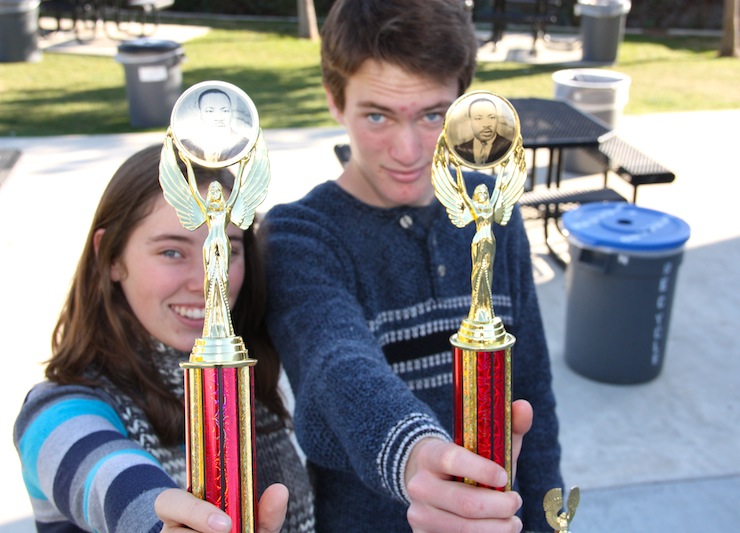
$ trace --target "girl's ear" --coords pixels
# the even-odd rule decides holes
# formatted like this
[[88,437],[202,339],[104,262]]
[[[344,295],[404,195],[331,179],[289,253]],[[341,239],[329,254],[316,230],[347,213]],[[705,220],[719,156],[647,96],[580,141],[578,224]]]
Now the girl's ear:
[[[122,273],[120,265],[117,259],[111,266],[110,275],[111,281],[117,282],[122,280]],[[103,236],[105,232],[105,228],[99,228],[93,235],[93,245],[95,256],[97,257],[99,252],[100,244]]]
[[97,258],[99,251],[100,243],[104,233],[105,233],[105,229],[103,228],[99,228],[101,229],[96,230],[94,234],[93,235],[93,246],[95,255]]

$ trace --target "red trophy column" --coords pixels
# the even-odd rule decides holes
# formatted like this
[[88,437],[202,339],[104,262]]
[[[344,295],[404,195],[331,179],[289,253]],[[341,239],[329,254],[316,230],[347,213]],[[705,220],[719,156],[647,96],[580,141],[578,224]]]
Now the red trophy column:
[[[511,347],[515,340],[513,336],[507,334],[506,339],[509,343],[496,348],[485,350],[460,342],[459,334],[452,337],[453,351],[454,419],[454,439],[457,444],[495,462],[505,468],[510,479],[504,490],[511,490],[512,458],[511,421]],[[467,478],[464,482],[476,484]]]

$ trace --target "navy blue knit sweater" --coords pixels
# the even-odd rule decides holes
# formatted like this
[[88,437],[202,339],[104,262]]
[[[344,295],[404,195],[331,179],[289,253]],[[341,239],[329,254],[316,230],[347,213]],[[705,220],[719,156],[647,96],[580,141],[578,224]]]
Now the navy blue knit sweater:
[[[318,186],[299,202],[273,207],[260,227],[266,250],[269,291],[269,327],[296,396],[295,426],[299,442],[306,454],[315,483],[317,531],[389,532],[410,531],[406,518],[407,497],[403,483],[404,468],[412,444],[429,435],[449,439],[452,423],[452,379],[450,338],[470,308],[471,240],[475,229],[472,224],[462,230],[451,224],[443,207],[435,201],[429,207],[376,208],[360,202],[331,181]],[[532,430],[527,434],[518,464],[517,488],[522,496],[525,530],[548,531],[541,502],[547,489],[562,486],[557,423],[548,354],[532,276],[529,246],[520,213],[516,208],[509,225],[494,229],[497,245],[493,290],[494,310],[517,340],[513,350],[514,397],[531,401],[535,416]],[[484,178],[479,174],[465,177],[471,189]]]

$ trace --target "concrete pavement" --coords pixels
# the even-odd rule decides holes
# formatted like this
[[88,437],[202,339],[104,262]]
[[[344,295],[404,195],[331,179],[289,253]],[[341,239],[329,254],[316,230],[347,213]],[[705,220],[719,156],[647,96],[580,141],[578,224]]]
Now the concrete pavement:
[[[676,172],[674,184],[641,187],[637,204],[684,218],[693,229],[678,276],[664,369],[656,380],[642,385],[618,386],[594,382],[573,372],[564,361],[565,282],[563,274],[544,252],[540,222],[528,222],[537,282],[551,354],[560,421],[565,483],[581,486],[581,503],[571,529],[575,533],[623,531],[646,532],[735,531],[740,514],[736,502],[740,494],[740,350],[730,337],[740,315],[740,225],[736,220],[737,133],[740,111],[677,113],[623,117],[620,132]],[[0,189],[0,294],[0,321],[7,370],[0,375],[0,393],[4,406],[0,418],[0,470],[4,477],[0,490],[0,533],[25,533],[33,531],[30,510],[11,436],[12,425],[26,390],[42,377],[42,362],[48,357],[50,333],[61,306],[97,201],[114,169],[134,151],[162,140],[162,132],[140,134],[41,138],[0,138],[0,148],[19,148],[23,154]],[[267,200],[262,208],[300,197],[318,182],[336,177],[340,169],[331,147],[346,138],[342,129],[266,130],[273,176]],[[613,177],[614,187],[622,185]]]

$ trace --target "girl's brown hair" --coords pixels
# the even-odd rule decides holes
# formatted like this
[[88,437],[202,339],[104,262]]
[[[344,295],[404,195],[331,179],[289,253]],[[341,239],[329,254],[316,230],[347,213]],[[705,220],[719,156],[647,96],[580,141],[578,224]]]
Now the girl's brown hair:
[[[111,267],[122,254],[133,230],[152,210],[155,200],[162,195],[158,179],[161,146],[152,146],[138,152],[125,161],[114,174],[99,203],[66,301],[52,336],[52,356],[46,369],[47,380],[62,384],[97,385],[96,376],[105,376],[130,397],[143,409],[164,445],[181,444],[184,434],[184,416],[182,400],[174,396],[159,378],[151,338],[133,313],[118,283],[111,281]],[[243,336],[251,356],[259,360],[255,370],[255,396],[287,424],[289,417],[277,388],[280,366],[278,357],[267,334],[264,319],[266,296],[263,268],[258,252],[254,228],[244,231],[245,279],[232,310],[232,316],[236,334]],[[215,179],[229,189],[233,186],[233,175],[227,170],[195,169],[198,182],[209,183]],[[105,229],[95,252],[94,236],[98,229]]]

